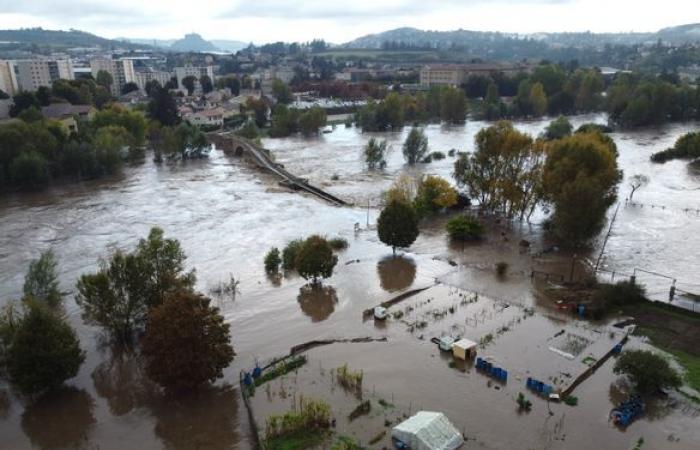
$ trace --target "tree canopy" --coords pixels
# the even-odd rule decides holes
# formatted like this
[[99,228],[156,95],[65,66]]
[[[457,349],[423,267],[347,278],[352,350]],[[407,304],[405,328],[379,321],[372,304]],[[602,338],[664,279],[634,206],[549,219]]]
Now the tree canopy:
[[382,210],[377,222],[377,226],[378,236],[381,242],[392,247],[394,255],[397,247],[402,248],[407,248],[415,241],[419,234],[418,223],[419,218],[413,207],[409,204],[401,201],[393,200]]
[[646,350],[625,350],[618,358],[613,369],[614,373],[628,375],[637,393],[644,395],[655,394],[661,389],[666,388],[674,388],[678,387],[682,384],[682,380],[676,371],[669,365],[668,361],[659,355]]
[[428,154],[428,140],[422,129],[416,128],[412,128],[407,137],[403,145],[403,154],[407,164],[414,165],[422,160]]
[[146,360],[146,370],[150,378],[168,390],[178,391],[192,389],[222,377],[223,371],[233,360],[235,354],[230,341],[230,326],[226,324],[218,308],[211,306],[211,300],[201,295],[188,290],[169,291],[164,302],[152,309],[149,316],[144,337],[142,350]]
[[41,253],[39,259],[31,261],[25,279],[23,289],[25,298],[30,298],[46,304],[50,306],[56,306],[61,302],[62,298],[59,288],[57,273],[57,262],[52,251],[48,250]]
[[327,278],[331,276],[334,268],[337,263],[337,257],[333,254],[331,246],[325,238],[317,235],[313,235],[304,240],[297,252],[296,257],[295,266],[298,273],[307,280],[311,279],[315,283],[320,278]]

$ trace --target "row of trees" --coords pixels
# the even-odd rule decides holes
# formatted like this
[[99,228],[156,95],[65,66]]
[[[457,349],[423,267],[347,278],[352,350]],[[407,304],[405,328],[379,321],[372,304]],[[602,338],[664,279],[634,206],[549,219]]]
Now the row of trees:
[[78,132],[69,134],[58,122],[44,119],[39,112],[32,107],[23,111],[19,117],[23,120],[0,125],[0,186],[35,188],[44,187],[52,178],[65,177],[79,179],[92,178],[115,173],[119,171],[124,160],[134,161],[143,157],[143,147],[147,125],[146,119],[141,113],[130,111],[118,106],[113,106],[96,113],[92,122],[80,122]]
[[[461,154],[454,167],[454,175],[458,185],[466,189],[470,197],[478,202],[482,208],[522,220],[529,217],[538,205],[544,202],[555,207],[552,221],[556,235],[563,241],[572,245],[582,245],[597,234],[603,226],[606,211],[616,198],[618,185],[622,175],[617,165],[617,151],[613,140],[596,130],[589,131],[589,126],[570,136],[566,133],[555,140],[535,139],[517,130],[508,122],[499,122],[492,126],[481,130],[476,137],[476,151],[472,154]],[[553,130],[562,128],[560,124],[553,124],[544,135],[559,135]]]
[[365,131],[382,131],[397,130],[403,127],[406,122],[412,122],[428,120],[438,118],[449,123],[460,123],[466,121],[467,107],[466,97],[463,90],[450,87],[442,87],[440,88],[432,88],[429,92],[413,95],[390,92],[382,101],[376,101],[372,99],[356,113],[355,121]]
[[285,104],[280,103],[275,108],[272,115],[272,123],[270,131],[270,136],[275,137],[284,137],[299,132],[306,136],[317,134],[321,128],[325,126],[327,122],[327,115],[324,109],[319,107],[313,107],[306,110],[301,110],[287,107]]

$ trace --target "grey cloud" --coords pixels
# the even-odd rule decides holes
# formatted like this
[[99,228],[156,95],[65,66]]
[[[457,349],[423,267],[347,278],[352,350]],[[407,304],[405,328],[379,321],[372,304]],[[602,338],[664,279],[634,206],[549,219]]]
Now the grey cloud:
[[499,3],[505,6],[509,4],[553,4],[570,3],[575,0],[469,0],[465,1],[455,0],[406,0],[388,3],[379,1],[332,2],[328,0],[260,0],[255,2],[244,1],[224,13],[220,18],[278,18],[301,19],[351,19],[360,17],[369,18],[380,18],[384,16],[402,17],[427,13],[440,9],[464,9],[478,4]]

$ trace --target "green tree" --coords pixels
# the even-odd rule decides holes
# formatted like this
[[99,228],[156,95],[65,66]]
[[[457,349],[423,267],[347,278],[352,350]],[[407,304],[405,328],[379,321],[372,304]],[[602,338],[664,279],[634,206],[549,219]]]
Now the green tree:
[[278,248],[274,247],[265,255],[264,261],[264,265],[266,273],[277,273],[282,262]]
[[411,205],[403,202],[394,200],[389,203],[381,212],[377,224],[378,236],[381,242],[392,247],[393,253],[395,257],[397,247],[402,248],[407,248],[415,241],[419,234],[418,223],[418,215]]
[[296,256],[295,266],[298,273],[307,280],[311,279],[315,285],[319,278],[327,278],[331,276],[334,268],[338,261],[337,256],[334,255],[331,247],[327,240],[317,235],[313,235],[306,239],[300,247]]
[[32,107],[26,109],[21,112],[17,117],[19,119],[25,122],[39,122],[45,119],[40,110],[32,106]]
[[531,111],[534,116],[540,117],[546,114],[548,105],[547,98],[543,85],[540,83],[536,83],[532,85],[529,98],[529,103],[531,107]]
[[126,82],[122,88],[121,93],[123,95],[127,94],[131,92],[135,92],[139,91],[139,89],[138,85],[134,82]]
[[266,102],[262,98],[257,99],[250,96],[246,101],[245,106],[246,110],[251,111],[254,113],[255,122],[258,128],[263,128],[267,124],[268,116],[268,107]]
[[187,90],[187,94],[190,96],[194,93],[197,80],[197,78],[193,76],[185,76],[181,81],[183,87]]
[[260,137],[260,131],[254,119],[248,119],[237,131],[236,129],[236,134],[242,137],[253,140]]
[[313,107],[299,115],[299,128],[302,133],[307,136],[318,133],[320,129],[326,125],[327,117],[325,110],[319,107]]
[[296,109],[289,109],[285,104],[279,104],[275,106],[272,116],[272,124],[269,134],[273,137],[286,137],[298,131],[299,127],[299,111]]
[[178,124],[180,120],[176,102],[171,93],[166,88],[155,88],[150,95],[151,95],[147,110],[150,118],[155,120],[164,126],[174,126]]
[[42,106],[47,106],[51,103],[52,91],[51,87],[45,86],[40,86],[37,90],[35,94],[37,99]]
[[84,319],[87,323],[102,326],[112,339],[121,343],[129,343],[135,330],[141,329],[145,323],[148,308],[162,304],[168,292],[175,290],[187,290],[193,287],[196,279],[193,271],[184,273],[185,256],[178,241],[173,239],[164,239],[162,230],[154,227],[150,232],[148,238],[140,240],[135,251],[128,253],[118,251],[113,254],[108,262],[103,262],[98,273],[81,275],[77,285],[76,301],[82,310]]
[[203,93],[205,94],[209,93],[213,91],[213,85],[212,81],[210,77],[206,75],[202,75],[199,80],[202,90]]
[[403,145],[403,154],[406,161],[409,165],[414,165],[422,160],[427,155],[428,149],[428,140],[423,131],[418,128],[412,128]]
[[107,126],[99,129],[96,133],[94,139],[94,146],[96,153],[96,160],[101,172],[105,174],[112,174],[117,173],[121,170],[122,162],[121,152],[123,147],[127,146],[130,140],[130,135],[126,129],[120,126]]
[[29,394],[34,394],[60,386],[64,381],[75,376],[85,358],[84,353],[80,348],[78,338],[73,329],[60,318],[42,306],[29,303],[27,314],[19,322],[15,331],[12,336],[8,354],[8,372],[13,383],[23,392]]
[[110,92],[112,86],[114,82],[112,75],[108,72],[104,70],[99,70],[96,75],[96,82]]
[[622,175],[617,166],[615,145],[610,139],[599,133],[578,133],[566,138],[552,142],[549,147],[543,174],[543,187],[546,198],[554,207],[553,221],[556,234],[560,240],[574,246],[584,245],[601,231],[604,223],[606,211],[615,200],[617,195],[617,187]]
[[460,123],[465,121],[467,110],[467,104],[464,90],[458,88],[446,87],[441,90],[440,97],[440,116],[443,121],[454,123]]
[[550,123],[544,131],[543,136],[545,139],[550,140],[560,139],[567,136],[572,135],[573,127],[567,118],[563,116],[559,116],[558,118],[550,122]]
[[485,232],[484,226],[475,217],[460,215],[449,220],[446,226],[446,229],[450,237],[455,240],[473,240],[481,238]]
[[28,108],[33,107],[39,109],[41,106],[39,101],[33,93],[28,91],[22,91],[17,94],[13,96],[13,101],[8,114],[12,117],[16,117],[23,111]]
[[218,308],[211,306],[210,299],[191,291],[176,290],[170,292],[164,302],[150,311],[143,342],[143,352],[146,362],[146,371],[150,378],[166,389],[174,391],[190,390],[222,377],[223,371],[233,360],[235,354],[230,341],[230,326],[226,324]]
[[56,269],[58,264],[51,249],[41,253],[39,259],[31,261],[25,279],[23,290],[25,298],[31,298],[44,303],[50,306],[56,306],[61,302],[62,298],[59,288],[58,278]]
[[36,151],[32,150],[22,153],[11,162],[10,171],[12,179],[16,184],[28,189],[36,189],[45,186],[49,180],[49,172],[48,163],[45,157]]
[[386,166],[385,155],[387,151],[387,141],[383,140],[381,141],[372,137],[368,142],[364,149],[365,162],[370,170],[378,169],[383,170]]
[[279,79],[274,79],[272,86],[272,90],[275,97],[280,104],[289,104],[293,102],[294,98],[290,89],[288,85]]
[[614,373],[628,375],[635,389],[639,394],[646,395],[654,394],[664,388],[676,388],[682,385],[682,380],[678,373],[670,366],[667,360],[658,355],[646,350],[625,350],[618,358],[613,369]]

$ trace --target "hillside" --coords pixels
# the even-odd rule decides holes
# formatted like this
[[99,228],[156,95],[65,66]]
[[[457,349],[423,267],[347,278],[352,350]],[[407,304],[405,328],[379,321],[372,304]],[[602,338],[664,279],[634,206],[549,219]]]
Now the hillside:
[[186,34],[184,38],[176,40],[170,47],[170,50],[184,52],[208,52],[219,51],[219,49],[212,43],[203,39],[199,34],[193,33]]
[[659,39],[674,44],[700,42],[700,24],[691,24],[663,29],[655,33],[596,33],[584,32],[519,34],[462,30],[446,31],[429,31],[412,28],[400,28],[358,38],[343,45],[348,48],[360,48],[375,49],[384,47],[388,45],[400,46],[441,48],[464,47],[475,47],[490,48],[502,45],[512,45],[516,41],[526,42],[535,41],[551,47],[567,47],[582,48],[586,47],[601,48],[608,44],[617,45],[631,45],[655,42]]
[[98,47],[107,49],[112,48],[141,48],[145,47],[143,44],[131,43],[103,38],[90,33],[77,30],[70,30],[66,31],[58,30],[47,30],[40,28],[25,28],[27,29],[4,30],[0,30],[0,41],[10,42],[14,42],[22,44],[34,44],[42,46],[48,46],[60,48],[85,47]]

